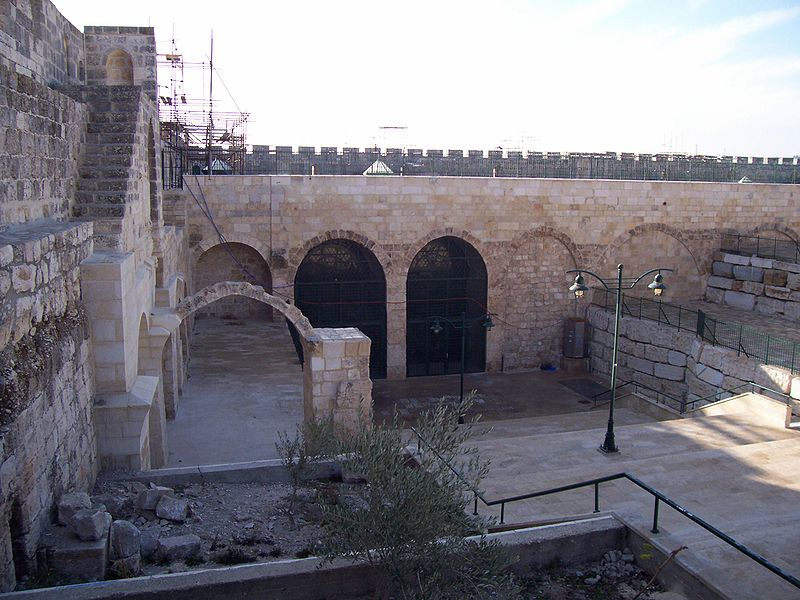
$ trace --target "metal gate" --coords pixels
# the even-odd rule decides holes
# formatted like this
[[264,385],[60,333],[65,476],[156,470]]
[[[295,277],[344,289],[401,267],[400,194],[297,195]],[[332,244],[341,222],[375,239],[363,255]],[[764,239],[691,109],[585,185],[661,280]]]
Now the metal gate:
[[382,268],[373,254],[360,244],[346,239],[334,239],[323,243],[310,250],[299,267],[295,278],[294,291],[296,305],[315,327],[356,327],[371,339],[370,372],[372,378],[386,378],[386,283]]
[[[485,371],[486,329],[477,322],[487,311],[487,273],[483,259],[471,245],[461,239],[447,236],[431,241],[415,257],[410,266],[407,281],[407,377],[459,373],[461,361],[461,334],[465,335],[465,372],[480,372]],[[441,331],[435,334],[431,329],[436,316],[453,322],[441,321]],[[463,312],[468,322],[476,325],[461,330],[458,326]]]

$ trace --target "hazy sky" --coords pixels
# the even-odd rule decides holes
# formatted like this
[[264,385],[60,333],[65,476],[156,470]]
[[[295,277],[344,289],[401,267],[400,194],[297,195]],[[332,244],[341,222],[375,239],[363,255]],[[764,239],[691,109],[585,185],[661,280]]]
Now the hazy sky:
[[[677,152],[771,156],[800,155],[800,0],[482,0],[404,0],[400,2],[333,0],[275,1],[55,0],[56,7],[76,25],[154,25],[159,52],[170,52],[174,33],[177,49],[188,61],[208,61],[210,32],[214,30],[215,98],[231,110],[234,106],[220,81],[224,82],[241,110],[252,113],[247,137],[250,144],[329,146],[397,146],[446,149],[491,148],[581,151]],[[207,96],[207,77],[197,68],[188,73],[186,95],[197,99]],[[382,130],[381,126],[405,126],[403,132]],[[167,75],[159,83],[169,86]]]

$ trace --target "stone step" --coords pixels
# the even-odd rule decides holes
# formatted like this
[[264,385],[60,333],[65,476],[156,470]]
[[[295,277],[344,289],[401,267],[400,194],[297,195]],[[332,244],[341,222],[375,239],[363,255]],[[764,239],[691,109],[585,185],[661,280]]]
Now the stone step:
[[75,205],[73,212],[76,217],[81,218],[109,218],[113,217],[122,218],[125,216],[126,204],[103,204],[95,203],[93,204],[79,204]]
[[135,133],[86,133],[86,140],[88,144],[135,144]]
[[90,154],[85,155],[81,166],[88,167],[104,167],[108,166],[121,167],[131,167],[133,162],[133,157],[132,153],[116,154],[99,151],[99,146],[97,151]]
[[96,156],[108,156],[112,155],[117,156],[131,156],[134,152],[134,143],[95,143],[93,144],[87,144],[85,151],[85,157]]
[[102,164],[93,166],[83,166],[79,168],[79,177],[83,179],[118,179],[127,180],[130,175],[130,168],[111,164]]
[[77,187],[78,191],[97,192],[126,192],[128,188],[127,179],[82,179],[77,180]]
[[121,191],[110,192],[106,191],[98,191],[94,192],[90,191],[76,191],[76,204],[92,204],[96,203],[105,204],[124,204],[127,196],[127,191]]
[[118,133],[135,133],[137,129],[137,121],[107,122],[98,122],[92,119],[87,124],[87,133]]

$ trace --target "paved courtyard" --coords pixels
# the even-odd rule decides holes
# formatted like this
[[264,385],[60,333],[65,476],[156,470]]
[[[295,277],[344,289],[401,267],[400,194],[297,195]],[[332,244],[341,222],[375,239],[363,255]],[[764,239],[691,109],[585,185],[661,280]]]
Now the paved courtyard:
[[233,320],[204,318],[196,320],[192,338],[188,380],[178,406],[176,418],[167,425],[169,457],[167,466],[180,466],[250,461],[277,457],[275,442],[279,431],[294,432],[296,424],[303,421],[302,371],[286,325],[255,320]]

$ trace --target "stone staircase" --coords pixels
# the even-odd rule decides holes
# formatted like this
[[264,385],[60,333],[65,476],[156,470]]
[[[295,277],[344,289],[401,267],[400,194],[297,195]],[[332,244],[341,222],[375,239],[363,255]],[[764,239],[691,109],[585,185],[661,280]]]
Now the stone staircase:
[[[489,500],[542,490],[621,472],[634,475],[793,575],[800,575],[800,556],[796,552],[800,531],[796,518],[800,489],[800,434],[789,429],[757,423],[746,413],[657,421],[635,416],[625,409],[619,409],[615,436],[621,452],[608,456],[596,450],[604,439],[605,420],[592,430],[583,414],[548,417],[558,424],[549,430],[542,423],[532,422],[529,436],[524,436],[525,423],[495,422],[493,431],[476,440],[483,457],[492,460],[491,471],[482,486]],[[613,481],[600,486],[600,509],[613,512],[668,551],[685,544],[689,548],[679,556],[680,562],[730,598],[800,598],[799,591],[676,512],[662,505],[658,535],[650,534],[654,498],[628,481]],[[506,505],[506,523],[539,522],[589,513],[594,509],[592,487]],[[482,513],[498,515],[500,510],[482,508]]]
[[98,86],[83,89],[83,99],[89,106],[89,121],[87,125],[85,152],[79,168],[74,216],[82,220],[92,220],[94,224],[94,240],[96,249],[117,250],[121,248],[122,221],[126,213],[138,122],[140,92],[139,88]]

